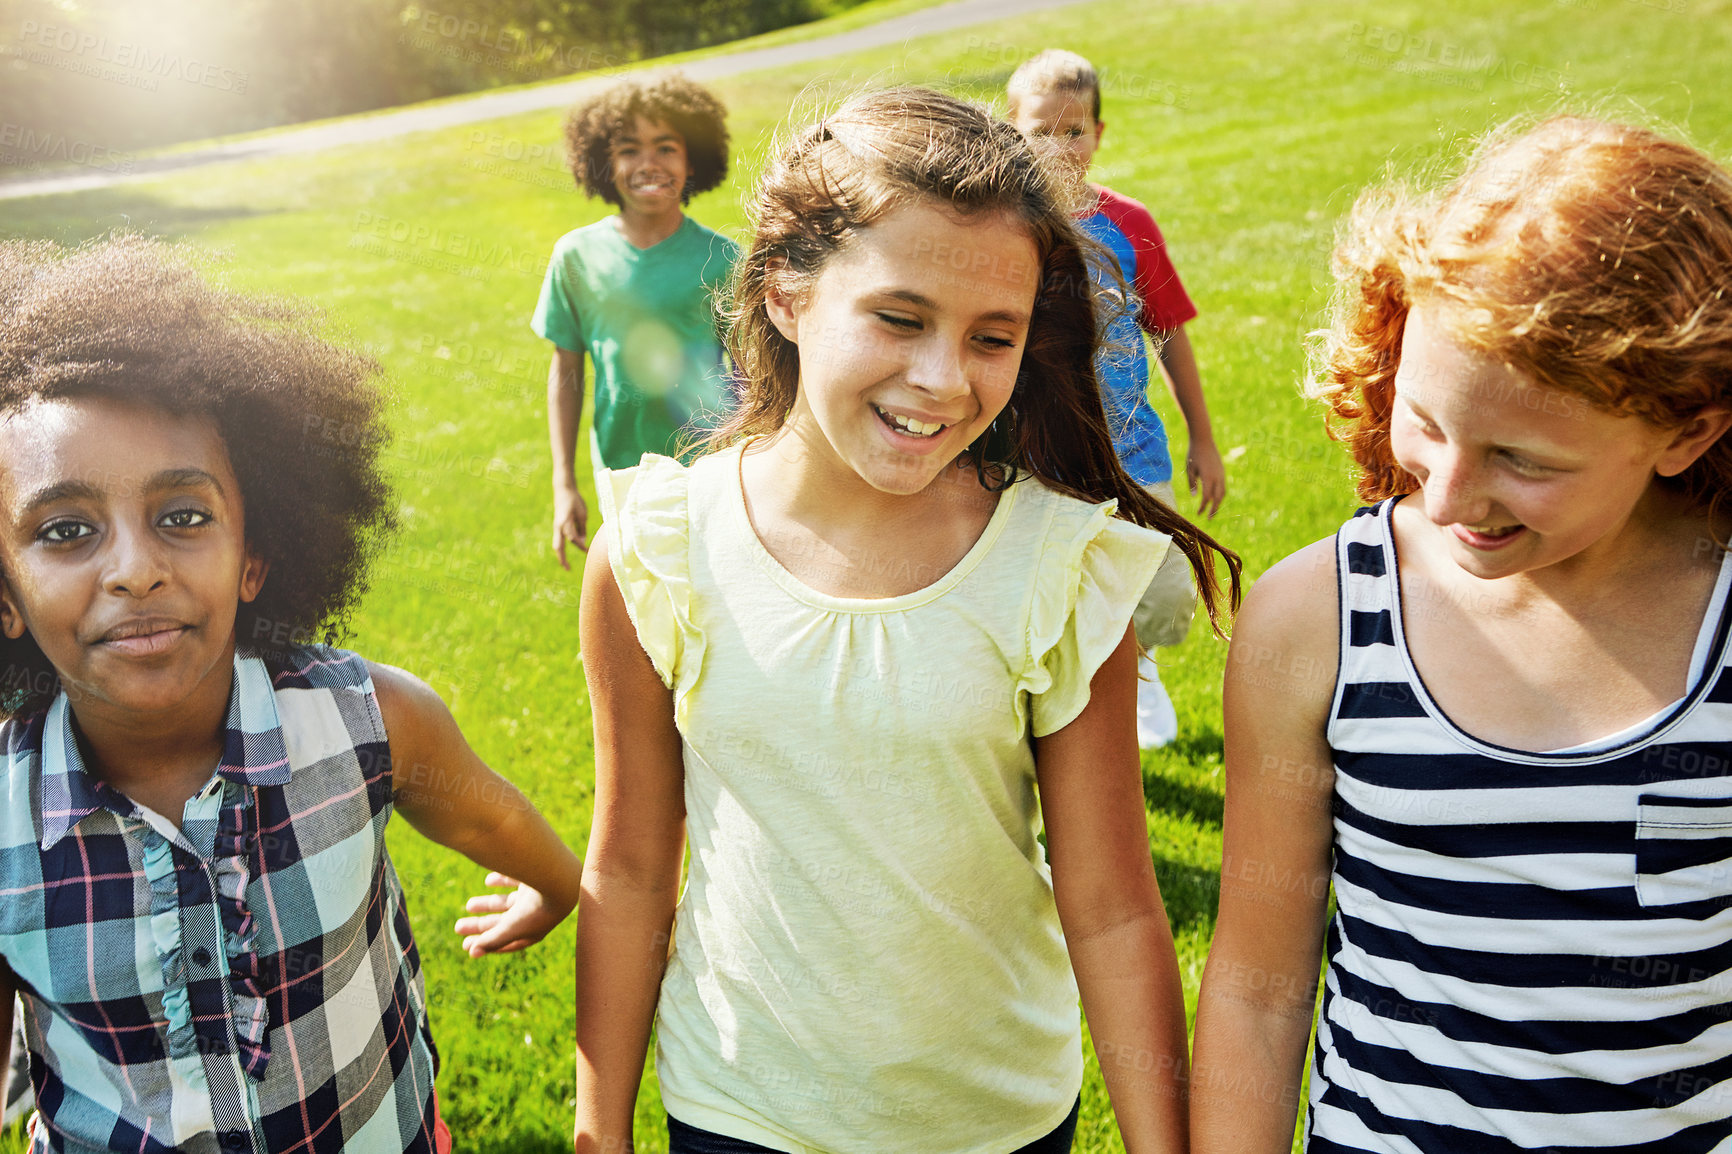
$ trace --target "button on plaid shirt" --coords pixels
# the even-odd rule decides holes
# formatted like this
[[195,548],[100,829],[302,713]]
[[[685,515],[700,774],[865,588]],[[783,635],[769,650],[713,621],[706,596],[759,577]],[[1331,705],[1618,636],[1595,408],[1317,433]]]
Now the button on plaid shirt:
[[419,960],[383,835],[391,810],[392,777],[385,731],[365,662],[355,654],[309,646],[274,673],[257,658],[237,658],[221,764],[176,824],[144,809],[85,772],[65,695],[43,711],[0,728],[0,953],[18,977],[39,1112],[34,1131],[35,1150],[351,1152],[433,1151],[435,1055],[428,1027]]

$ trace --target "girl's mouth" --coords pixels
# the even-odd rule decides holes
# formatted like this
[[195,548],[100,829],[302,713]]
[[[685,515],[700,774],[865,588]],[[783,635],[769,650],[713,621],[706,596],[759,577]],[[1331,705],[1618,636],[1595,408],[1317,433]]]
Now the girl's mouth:
[[936,436],[949,427],[942,423],[928,422],[891,413],[873,404],[872,409],[884,424],[902,434],[915,437],[928,438]]
[[1524,532],[1525,526],[1519,524],[1497,527],[1480,527],[1457,524],[1451,527],[1458,540],[1476,549],[1483,550],[1495,550],[1506,546]]
[[138,657],[155,655],[172,647],[187,631],[186,626],[169,626],[142,633],[128,632],[124,635],[105,638],[102,643],[107,647],[130,656]]

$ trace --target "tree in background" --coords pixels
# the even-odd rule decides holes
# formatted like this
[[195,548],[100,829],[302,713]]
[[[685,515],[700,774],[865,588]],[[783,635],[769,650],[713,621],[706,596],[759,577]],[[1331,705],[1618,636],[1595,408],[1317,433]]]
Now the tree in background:
[[862,0],[435,0],[407,5],[400,0],[0,0],[0,174],[67,165],[123,169],[134,150],[585,72],[747,36],[850,8]]

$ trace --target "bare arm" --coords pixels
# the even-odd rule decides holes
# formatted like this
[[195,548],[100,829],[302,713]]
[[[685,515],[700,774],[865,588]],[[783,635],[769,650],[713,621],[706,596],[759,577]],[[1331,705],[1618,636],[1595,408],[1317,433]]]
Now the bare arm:
[[586,565],[580,622],[585,674],[594,718],[596,780],[593,823],[582,877],[576,953],[577,1113],[576,1154],[630,1150],[634,1107],[667,954],[684,852],[683,754],[670,695],[640,644],[609,562],[606,536],[598,537]]
[[459,920],[456,927],[472,957],[521,949],[539,940],[569,913],[576,903],[580,865],[576,857],[523,794],[483,763],[468,745],[445,703],[421,680],[395,667],[369,663],[390,743],[395,807],[420,833],[494,872],[487,883],[516,886],[515,893],[471,898],[468,909],[483,916]]
[[1238,616],[1225,678],[1226,813],[1220,911],[1199,998],[1192,1097],[1193,1149],[1199,1154],[1286,1154],[1290,1151],[1318,982],[1331,868],[1333,767],[1325,732],[1338,661],[1334,541],[1326,539],[1288,558],[1260,578]]
[[1173,940],[1151,861],[1139,758],[1134,728],[1137,646],[1130,632],[1093,678],[1090,701],[1079,716],[1061,730],[1035,741],[1037,772],[1057,906],[1098,1057],[1128,1154],[1186,1152],[1186,1041],[1184,1004]]
[[1224,465],[1216,444],[1193,350],[1184,326],[1159,335],[1159,360],[1167,386],[1185,421],[1187,429],[1187,452],[1185,471],[1190,493],[1200,494],[1199,511],[1213,518],[1226,494]]
[[553,484],[555,509],[552,547],[562,566],[570,570],[565,548],[569,541],[582,550],[586,548],[587,508],[579,492],[575,462],[577,437],[584,400],[584,353],[555,346],[548,377],[548,415],[550,442],[553,461]]

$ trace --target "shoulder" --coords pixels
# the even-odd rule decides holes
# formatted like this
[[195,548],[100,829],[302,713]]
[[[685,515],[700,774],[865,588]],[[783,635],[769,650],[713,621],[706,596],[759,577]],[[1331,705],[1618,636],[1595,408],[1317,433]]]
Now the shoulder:
[[1027,530],[1038,535],[1047,558],[1062,561],[1066,585],[1101,567],[1132,570],[1156,566],[1165,555],[1171,541],[1169,535],[1118,516],[1115,501],[1094,502],[1074,497],[1050,487],[1038,477],[1030,477],[1012,486],[1020,506],[1015,511]]
[[47,707],[40,707],[22,715],[10,717],[0,722],[0,755],[8,759],[40,750],[42,733],[47,714]]
[[[236,665],[244,731],[253,732],[248,717],[268,718],[272,709],[289,759],[297,767],[311,764],[345,745],[355,748],[380,742],[390,733],[379,705],[377,686],[368,661],[354,652],[322,645],[302,645],[286,650],[268,652]],[[269,705],[258,699],[269,697]]]
[[46,709],[38,709],[25,716],[10,718],[0,724],[0,799],[4,804],[4,813],[22,815],[30,812],[32,808],[30,800],[33,780],[39,772],[42,739],[47,713]]
[[1020,477],[1005,490],[1006,495],[1014,494],[1017,505],[1017,514],[1024,520],[1036,520],[1055,526],[1068,524],[1079,526],[1098,519],[1103,512],[1111,513],[1112,502],[1091,502],[1072,496],[1053,487],[1038,475],[1029,474]]
[[456,722],[449,708],[440,696],[421,678],[401,668],[365,659],[364,664],[371,677],[374,694],[391,748],[393,761],[417,763],[428,759],[417,751],[444,746],[457,732]]
[[1140,201],[1100,185],[1090,185],[1098,193],[1097,212],[1111,220],[1134,239],[1151,238],[1159,241],[1160,231],[1151,213]]
[[1332,696],[1339,648],[1340,612],[1335,536],[1330,536],[1294,552],[1263,573],[1250,588],[1235,618],[1228,673],[1230,681],[1237,674],[1255,679],[1261,670],[1308,671],[1306,682],[1314,692],[1301,692],[1300,698],[1325,700]]
[[584,252],[609,243],[617,239],[618,231],[611,217],[605,217],[600,220],[568,231],[555,241],[552,252],[555,261],[580,260]]
[[682,258],[700,269],[699,275],[707,286],[724,281],[730,274],[741,253],[740,247],[733,239],[702,224],[688,215],[683,226],[685,234]]
[[679,511],[682,515],[695,474],[708,480],[716,467],[713,462],[726,453],[709,454],[688,466],[676,459],[646,452],[638,465],[620,469],[603,470],[597,477],[597,494],[604,525],[620,517],[631,519]]
[[1118,521],[1134,529],[1164,537],[1155,531],[1139,526],[1116,515],[1117,504],[1115,500],[1092,501],[1074,496],[1055,488],[1038,475],[1029,474],[1020,478],[1011,488],[1019,493],[1018,500],[1026,503],[1026,515],[1041,515],[1057,523],[1081,526],[1106,520]]
[[1294,552],[1275,564],[1258,578],[1247,595],[1239,620],[1244,621],[1247,613],[1291,621],[1302,628],[1318,616],[1334,618],[1337,612],[1338,588],[1335,535],[1331,535]]
[[364,658],[351,651],[324,645],[313,644],[296,646],[287,650],[265,654],[262,659],[271,677],[272,690],[362,688],[368,682],[368,664]]
[[684,226],[695,240],[712,249],[733,253],[737,253],[741,247],[732,238],[703,224],[690,215],[685,215]]

